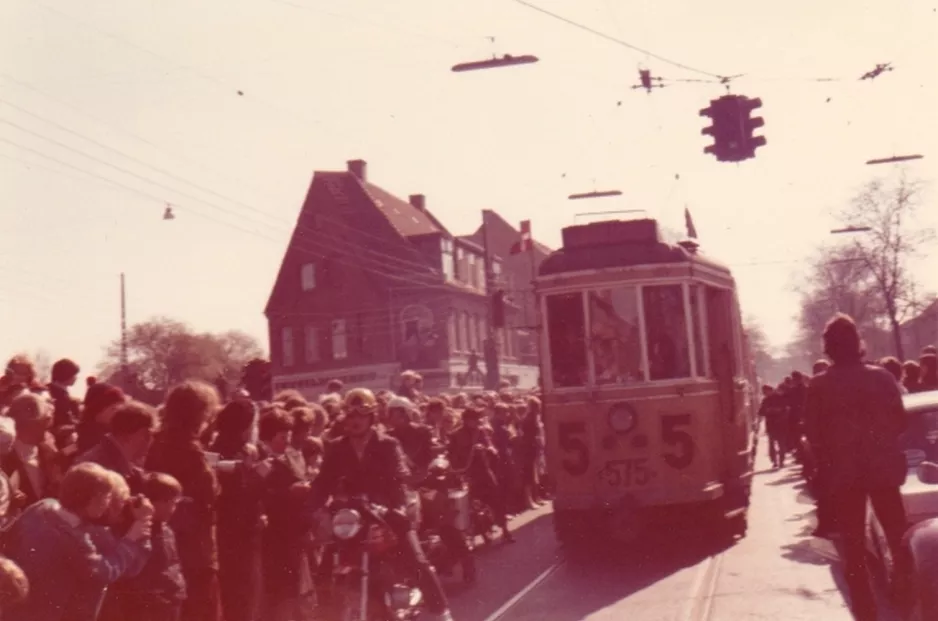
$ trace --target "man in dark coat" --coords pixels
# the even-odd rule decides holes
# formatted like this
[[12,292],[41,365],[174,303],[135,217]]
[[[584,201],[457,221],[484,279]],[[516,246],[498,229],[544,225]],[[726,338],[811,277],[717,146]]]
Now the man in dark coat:
[[76,363],[68,359],[62,359],[54,363],[51,370],[51,382],[48,387],[48,392],[54,403],[54,414],[53,427],[57,428],[68,425],[77,425],[79,421],[79,403],[71,397],[68,391],[76,382],[80,369]]
[[865,544],[867,502],[871,502],[897,564],[898,575],[904,575],[906,565],[901,543],[907,525],[900,490],[907,472],[906,458],[900,447],[900,437],[906,427],[906,416],[898,384],[887,370],[862,363],[864,353],[857,329],[852,319],[845,315],[837,315],[828,323],[823,336],[825,352],[834,364],[827,371],[812,378],[807,391],[805,417],[810,441],[825,464],[824,484],[830,496],[830,509],[843,538],[843,559],[852,610],[857,621],[874,621],[877,617],[876,604],[866,565]]
[[410,400],[404,397],[393,397],[388,404],[388,415],[391,426],[390,435],[399,441],[408,461],[408,466],[415,478],[424,477],[433,457],[433,432],[429,426],[414,422],[413,417],[416,407]]
[[132,494],[142,493],[142,465],[145,460],[152,441],[157,419],[155,411],[145,404],[131,401],[117,406],[110,424],[110,432],[95,446],[77,458],[76,463],[94,462],[121,475],[128,483]]
[[405,512],[406,502],[406,482],[411,477],[400,443],[395,439],[374,431],[378,401],[370,390],[359,388],[348,391],[344,403],[345,436],[327,444],[319,476],[313,483],[311,507],[318,510],[331,497],[341,492],[351,496],[365,495],[372,502],[391,509],[385,519],[401,541],[400,548],[402,560],[416,569],[421,590],[426,598],[428,617],[452,621],[448,603],[439,580],[422,550],[417,536]]

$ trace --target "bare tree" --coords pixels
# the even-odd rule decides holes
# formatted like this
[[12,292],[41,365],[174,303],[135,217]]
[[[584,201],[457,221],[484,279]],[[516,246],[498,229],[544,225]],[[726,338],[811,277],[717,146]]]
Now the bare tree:
[[905,359],[900,325],[919,305],[918,288],[909,268],[910,260],[920,255],[923,246],[934,238],[936,232],[917,221],[917,212],[922,196],[923,182],[910,180],[902,173],[894,183],[879,178],[869,182],[840,214],[840,219],[845,225],[870,227],[869,233],[856,235],[844,245],[844,250],[864,268],[866,273],[858,275],[870,284],[867,300],[887,323],[893,337],[895,353],[900,359]]
[[[240,379],[241,368],[251,359],[262,353],[260,345],[249,335],[234,330],[222,334],[194,333],[186,323],[163,317],[156,318],[131,326],[128,331],[128,370],[131,377],[122,379],[149,391],[162,392],[175,384],[188,379],[198,379],[215,383],[220,377]],[[118,339],[107,348],[105,359],[100,365],[102,376],[114,375],[120,372],[120,343]]]
[[842,312],[851,316],[856,323],[871,355],[877,356],[892,353],[904,359],[903,343],[900,327],[903,320],[920,307],[920,295],[909,267],[910,261],[918,256],[924,244],[934,238],[934,231],[920,224],[916,218],[923,184],[900,176],[894,183],[879,179],[868,182],[838,217],[848,227],[867,227],[868,231],[852,233],[850,238],[838,240],[838,244],[820,248],[795,288],[801,295],[801,306],[798,318],[800,331],[796,349],[810,357],[821,357],[820,336],[826,322],[835,313]]

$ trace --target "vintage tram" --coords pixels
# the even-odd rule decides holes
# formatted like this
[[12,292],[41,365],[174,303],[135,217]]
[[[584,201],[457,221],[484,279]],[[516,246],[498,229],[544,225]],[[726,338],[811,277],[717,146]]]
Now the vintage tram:
[[742,327],[734,279],[726,267],[702,257],[694,240],[666,243],[655,219],[595,222],[563,229],[563,248],[549,255],[540,266],[536,284],[542,319],[541,369],[548,465],[555,486],[554,517],[558,538],[565,543],[591,534],[622,542],[632,542],[669,516],[711,517],[716,527],[738,536],[745,534],[755,451],[755,379]]

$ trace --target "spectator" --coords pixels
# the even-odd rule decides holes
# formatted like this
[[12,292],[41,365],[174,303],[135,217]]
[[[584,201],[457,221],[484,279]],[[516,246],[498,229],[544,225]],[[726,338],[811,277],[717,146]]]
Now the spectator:
[[152,446],[145,465],[148,470],[169,474],[179,481],[188,500],[177,509],[173,522],[189,596],[182,606],[181,620],[186,621],[220,621],[222,617],[218,573],[218,553],[216,535],[216,506],[220,490],[215,474],[199,441],[218,409],[218,394],[214,387],[203,382],[189,381],[174,387],[167,396],[163,414],[163,426]]
[[836,523],[843,537],[843,561],[853,614],[860,621],[877,619],[877,609],[867,570],[865,547],[867,505],[870,501],[883,528],[900,576],[905,574],[902,538],[907,525],[904,507],[899,489],[905,479],[907,469],[905,456],[900,449],[899,438],[906,426],[906,415],[898,385],[892,375],[884,369],[862,363],[864,352],[856,326],[849,316],[840,314],[829,320],[823,336],[825,352],[834,364],[827,372],[811,379],[806,402],[806,417],[811,441],[826,470],[822,493],[829,494]]
[[304,503],[310,487],[306,479],[306,467],[301,454],[290,449],[290,439],[294,423],[293,418],[281,409],[266,413],[260,422],[260,436],[265,457],[272,458],[273,468],[267,478],[266,506],[269,523],[264,536],[263,559],[267,613],[264,617],[265,621],[304,621],[309,618],[313,585],[305,539],[310,526],[304,510]]
[[11,560],[5,557],[0,556],[0,618],[3,618],[4,612],[12,606],[20,604],[24,602],[28,596],[29,592],[29,582],[22,569]]
[[123,609],[126,613],[125,619],[137,621],[179,621],[182,604],[186,597],[186,587],[174,532],[169,524],[182,494],[182,485],[171,476],[159,473],[148,473],[142,483],[143,493],[154,507],[151,541],[152,551],[140,573],[126,581],[123,591]]
[[329,381],[326,385],[326,392],[331,393],[342,395],[344,388],[344,383],[340,380],[334,379]]
[[87,390],[84,401],[84,406],[78,428],[78,450],[80,455],[99,444],[109,430],[110,419],[116,410],[111,408],[125,401],[126,397],[121,389],[108,383],[95,383]]
[[920,356],[919,363],[921,370],[920,384],[919,385],[921,391],[925,391],[938,390],[938,356],[934,353],[924,353]]
[[217,420],[218,434],[212,447],[222,460],[242,462],[234,471],[217,473],[222,490],[218,500],[218,527],[219,573],[221,596],[225,621],[259,621],[262,587],[262,540],[266,519],[263,503],[264,493],[263,477],[251,467],[258,459],[258,449],[248,442],[254,416],[254,407],[250,402],[236,401],[226,405],[219,414]]
[[77,462],[94,462],[121,475],[127,482],[133,494],[140,493],[143,476],[142,466],[152,443],[154,433],[157,423],[156,413],[151,407],[139,402],[130,401],[114,406],[110,424],[111,431],[93,448],[78,457]]
[[55,406],[53,426],[57,428],[64,425],[76,425],[79,421],[79,403],[71,397],[68,391],[76,382],[80,369],[76,363],[68,359],[61,359],[54,363],[51,370],[51,382],[47,388]]
[[44,398],[32,393],[26,392],[15,398],[9,408],[7,414],[15,423],[16,435],[11,451],[0,460],[3,470],[9,478],[16,501],[14,510],[24,508],[44,498],[55,496],[61,477],[61,473],[57,460],[57,451],[47,442],[46,433],[53,423],[53,409],[51,403]]
[[879,364],[893,375],[900,387],[900,389],[904,394],[908,392],[905,387],[903,381],[903,367],[899,360],[892,356],[888,356],[880,360]]
[[28,599],[3,611],[6,621],[59,621],[67,617],[69,621],[95,621],[95,600],[101,596],[102,587],[115,581],[147,554],[145,543],[149,535],[151,507],[147,504],[134,512],[134,524],[108,551],[97,547],[88,531],[89,525],[101,520],[111,505],[114,483],[107,470],[96,464],[86,463],[74,467],[65,475],[59,499],[45,499],[29,507],[11,527],[5,539],[7,556],[21,567],[29,582],[30,592]]
[[903,363],[903,385],[909,393],[913,393],[920,392],[920,378],[921,370],[919,365],[916,361],[908,360]]

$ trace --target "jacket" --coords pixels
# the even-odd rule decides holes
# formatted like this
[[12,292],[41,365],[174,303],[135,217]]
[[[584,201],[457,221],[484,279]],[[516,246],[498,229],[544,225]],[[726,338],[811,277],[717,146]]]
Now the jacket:
[[143,470],[129,461],[114,440],[111,435],[106,435],[96,446],[81,455],[76,459],[75,463],[92,462],[98,464],[107,469],[118,473],[127,481],[132,494],[140,494],[143,478]]
[[907,418],[898,384],[888,370],[861,363],[849,364],[835,364],[826,371],[811,378],[807,391],[804,415],[807,435],[820,460],[829,466],[831,491],[849,490],[867,490],[885,486],[899,486],[904,483],[907,471],[905,455],[900,447],[900,437],[907,427]]
[[95,545],[95,539],[107,536],[80,521],[78,517],[62,508],[56,499],[45,499],[27,509],[3,536],[3,549],[5,554],[22,568],[30,583],[30,594],[26,601],[3,610],[4,621],[61,621],[67,612],[70,621],[94,621],[105,588],[141,562],[149,552],[146,546],[124,539],[111,538],[107,545]]
[[313,508],[319,508],[331,497],[341,492],[350,495],[365,495],[370,501],[392,509],[403,509],[406,505],[406,482],[410,475],[401,445],[395,438],[376,432],[372,432],[360,460],[349,437],[344,437],[326,444],[321,471],[313,484],[312,503]]

